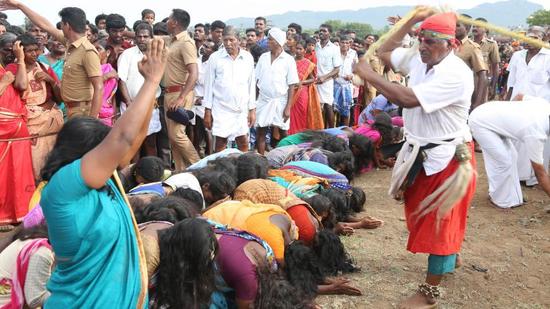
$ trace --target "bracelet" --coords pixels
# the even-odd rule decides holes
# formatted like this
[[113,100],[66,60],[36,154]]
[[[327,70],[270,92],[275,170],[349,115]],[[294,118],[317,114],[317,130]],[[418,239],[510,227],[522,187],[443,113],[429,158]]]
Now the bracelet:
[[429,284],[425,283],[423,283],[419,285],[419,292],[424,295],[431,298],[439,298],[441,295],[441,293],[438,286],[433,286]]

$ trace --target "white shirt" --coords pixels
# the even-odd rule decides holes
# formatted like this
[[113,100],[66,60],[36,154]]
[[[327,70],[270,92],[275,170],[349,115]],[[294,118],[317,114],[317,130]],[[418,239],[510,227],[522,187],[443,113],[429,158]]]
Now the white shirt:
[[[427,65],[423,63],[418,52],[408,63],[403,63],[401,67],[397,67],[406,56],[408,48],[396,48],[391,55],[391,62],[395,69],[409,74],[409,85],[420,103],[419,107],[403,109],[404,127],[409,137],[416,139],[424,146],[432,141],[440,141],[458,138],[468,142],[472,139],[467,122],[471,99],[474,88],[473,74],[466,64],[452,52],[439,63],[427,71]],[[427,175],[431,175],[442,171],[448,164],[454,155],[456,146],[452,145],[442,145],[426,151],[427,157],[423,165]]]
[[550,132],[550,104],[545,100],[538,98],[526,99],[528,101],[514,102],[504,102],[494,101],[483,104],[475,109],[470,116],[469,123],[478,127],[485,128],[494,132],[501,136],[522,142],[526,147],[523,149],[527,152],[520,155],[526,155],[532,161],[539,164],[544,164],[543,155],[544,145]]
[[206,72],[208,68],[208,60],[204,62],[202,62],[202,54],[198,59],[197,64],[198,62],[198,78],[194,89],[195,95],[195,96],[199,97],[203,97],[205,92],[205,80]]
[[254,62],[252,55],[246,51],[240,48],[238,56],[234,59],[228,54],[225,48],[213,53],[210,57],[208,67],[205,78],[205,93],[203,101],[203,105],[207,108],[212,109],[213,105],[218,106],[228,111],[239,112],[255,109],[256,89],[255,81]]
[[512,100],[517,94],[529,95],[542,98],[546,100],[550,101],[550,49],[542,48],[529,62],[529,64],[526,63],[527,50],[522,50],[518,51],[513,54],[508,67],[509,75],[507,83],[508,88],[513,87],[513,91],[511,96]]
[[[125,83],[128,90],[128,94],[132,100],[135,99],[145,80],[141,74],[138,69],[138,64],[142,59],[144,55],[139,49],[138,46],[134,46],[134,47],[127,49],[119,56],[117,64],[118,68],[118,75],[121,81]],[[161,92],[160,88],[158,88],[155,97],[158,98]]]
[[340,84],[350,84],[351,82],[344,79],[343,77],[351,75],[353,75],[353,65],[358,62],[358,57],[356,51],[352,49],[349,49],[344,58],[340,52],[340,56],[342,60],[342,65],[339,72],[338,77],[335,81]]
[[267,51],[261,55],[256,66],[255,74],[260,95],[260,97],[267,99],[275,99],[287,96],[289,87],[291,85],[299,83],[299,80],[296,63],[293,57],[284,51],[271,63],[271,52]]
[[317,70],[318,76],[322,76],[328,74],[336,68],[342,66],[342,60],[339,48],[331,42],[329,40],[326,45],[322,47],[320,42],[317,43],[315,49],[317,60]]

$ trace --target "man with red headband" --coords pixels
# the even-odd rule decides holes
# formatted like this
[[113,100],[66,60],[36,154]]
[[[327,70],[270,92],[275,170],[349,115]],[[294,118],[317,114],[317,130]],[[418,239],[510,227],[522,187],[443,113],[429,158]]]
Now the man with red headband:
[[[394,197],[404,197],[407,226],[410,234],[407,249],[414,253],[429,253],[428,268],[425,283],[420,284],[418,291],[400,304],[399,308],[433,308],[440,294],[438,286],[444,274],[454,271],[464,237],[468,207],[475,191],[475,162],[473,158],[473,147],[467,122],[474,86],[473,73],[462,60],[455,55],[453,50],[456,46],[455,31],[457,18],[454,13],[434,14],[432,10],[426,7],[417,9],[414,16],[378,48],[378,55],[387,64],[391,64],[394,69],[409,76],[409,87],[389,82],[377,74],[363,60],[356,66],[355,73],[379,90],[390,101],[404,108],[403,112],[406,141],[399,155],[393,171],[390,192]],[[419,43],[411,48],[401,48],[402,39],[415,24],[423,21],[419,28]]]

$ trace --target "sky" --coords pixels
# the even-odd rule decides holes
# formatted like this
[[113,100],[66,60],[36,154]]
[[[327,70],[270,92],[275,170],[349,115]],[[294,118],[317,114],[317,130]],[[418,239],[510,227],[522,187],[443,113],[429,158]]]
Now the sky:
[[[86,13],[88,19],[92,22],[96,15],[103,13],[119,13],[125,17],[129,25],[141,17],[140,13],[142,9],[149,8],[155,10],[158,22],[168,16],[175,3],[182,3],[179,8],[187,10],[191,16],[191,24],[202,22],[211,22],[216,19],[225,20],[238,17],[252,17],[285,13],[289,11],[300,11],[304,10],[315,11],[351,10],[381,6],[406,5],[414,5],[421,4],[437,6],[442,5],[448,5],[456,9],[469,9],[482,3],[495,2],[499,1],[450,0],[446,1],[430,0],[419,1],[411,0],[407,1],[399,0],[348,0],[344,1],[324,0],[277,0],[273,1],[245,0],[235,1],[237,0],[185,1],[180,2],[161,0],[156,1],[136,0],[132,1],[122,0],[59,0],[47,1],[43,0],[33,1],[21,1],[54,23],[59,21],[58,12],[64,6],[74,6],[82,8]],[[14,24],[23,24],[23,15],[18,11],[7,11],[9,21]],[[543,5],[546,9],[550,9],[550,0],[530,0],[529,1]],[[194,4],[185,7],[185,2]]]

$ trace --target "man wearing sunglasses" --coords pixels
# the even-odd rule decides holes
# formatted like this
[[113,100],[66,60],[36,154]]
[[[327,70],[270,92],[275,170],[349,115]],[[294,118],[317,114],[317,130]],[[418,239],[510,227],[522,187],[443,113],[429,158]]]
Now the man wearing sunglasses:
[[[435,14],[430,8],[422,7],[416,10],[415,15],[383,43],[378,50],[379,57],[397,71],[409,75],[409,88],[387,81],[372,70],[364,59],[355,68],[355,73],[371,84],[389,100],[403,108],[404,125],[406,141],[400,153],[393,171],[390,193],[395,197],[404,196],[407,226],[410,234],[407,249],[414,253],[429,253],[428,270],[425,283],[420,284],[417,292],[402,302],[398,308],[433,308],[440,294],[438,286],[444,274],[454,271],[464,235],[468,208],[475,191],[475,162],[472,158],[473,154],[472,138],[467,123],[474,85],[472,72],[463,61],[453,53],[457,42],[455,36],[457,16],[453,13]],[[418,48],[401,48],[402,40],[415,24],[422,22],[418,30],[420,44]]]

